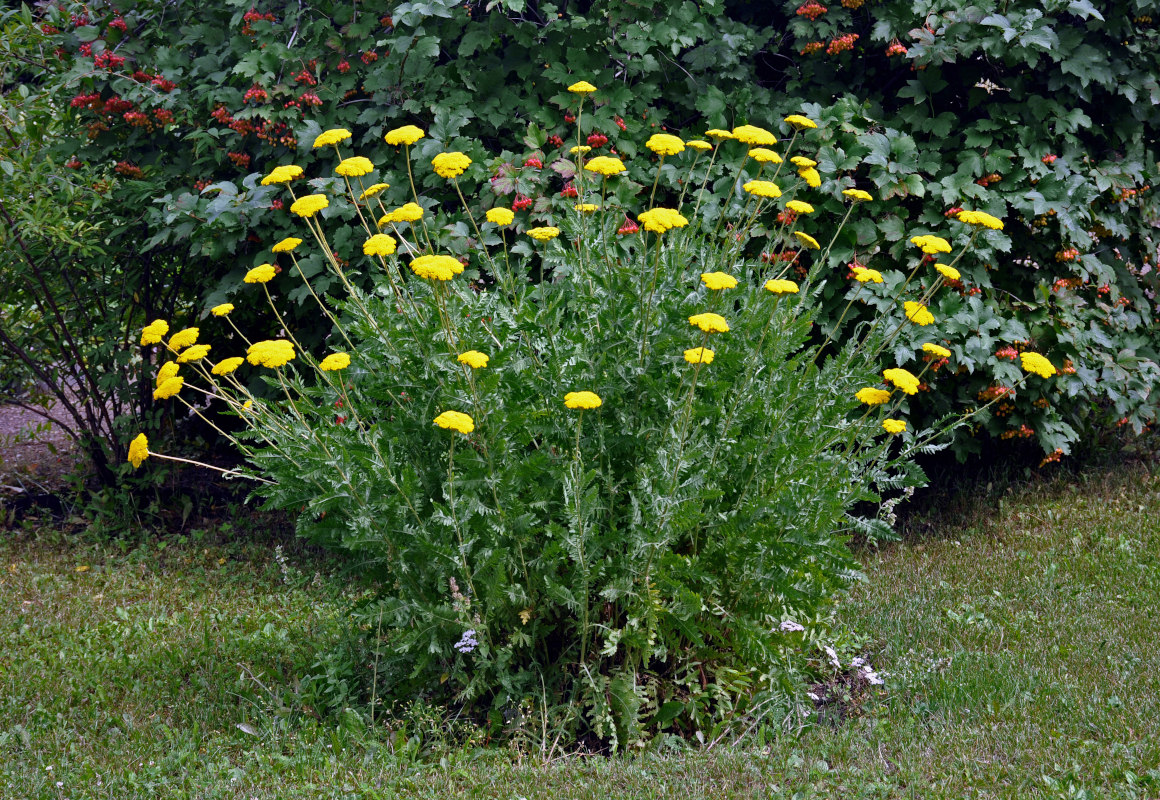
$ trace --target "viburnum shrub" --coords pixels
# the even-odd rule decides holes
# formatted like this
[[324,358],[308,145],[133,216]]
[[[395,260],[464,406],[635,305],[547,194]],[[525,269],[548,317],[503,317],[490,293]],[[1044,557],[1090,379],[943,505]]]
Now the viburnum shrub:
[[[916,234],[902,270],[860,269],[850,307],[877,309],[853,330],[816,326],[822,267],[843,226],[857,223],[870,193],[853,187],[834,194],[846,207],[841,216],[815,223],[821,201],[812,160],[794,153],[818,132],[814,121],[795,113],[778,134],[752,125],[712,130],[695,141],[659,133],[646,141],[653,183],[632,181],[621,158],[571,146],[575,198],[538,198],[520,211],[498,203],[477,214],[472,201],[493,198],[476,161],[461,150],[416,156],[427,132],[405,125],[384,135],[395,155],[382,165],[357,154],[352,131],[332,128],[315,137],[317,174],[287,163],[266,175],[298,222],[298,235],[267,242],[269,261],[250,269],[229,301],[210,309],[206,323],[220,327],[223,353],[202,344],[200,327],[172,332],[164,319],[149,324],[140,339],[159,356],[156,394],[207,418],[233,414],[245,427],[234,439],[267,506],[296,512],[302,536],[353,556],[379,593],[357,616],[381,640],[378,696],[432,695],[494,720],[514,720],[531,707],[565,714],[560,724],[623,748],[664,727],[694,734],[735,718],[785,715],[803,693],[799,656],[817,641],[830,599],[858,573],[845,541],[853,534],[888,535],[887,521],[853,513],[924,480],[911,458],[948,427],[914,428],[900,412],[903,402],[937,379],[950,354],[943,328],[929,310],[972,242],[993,235],[1001,220],[969,210],[947,224],[970,239],[961,249],[935,234]],[[333,333],[316,348],[300,342],[282,317],[286,294],[300,286]],[[705,191],[706,166],[729,163],[737,188],[722,200]],[[1017,391],[1055,375],[1047,358],[1024,352]],[[267,304],[275,320],[264,330],[233,329],[236,308]],[[688,191],[666,206],[655,204],[659,177],[673,169]],[[433,173],[459,210],[443,209],[415,185]],[[582,80],[569,87],[579,122],[600,93]],[[307,253],[322,254],[331,291],[300,267]],[[894,354],[904,351],[929,359],[914,373],[897,365]],[[141,435],[129,453],[135,466],[153,454]],[[406,203],[385,202],[388,184],[409,187]],[[750,245],[779,254],[772,260],[745,256]],[[247,388],[256,374],[271,391],[258,395]]]

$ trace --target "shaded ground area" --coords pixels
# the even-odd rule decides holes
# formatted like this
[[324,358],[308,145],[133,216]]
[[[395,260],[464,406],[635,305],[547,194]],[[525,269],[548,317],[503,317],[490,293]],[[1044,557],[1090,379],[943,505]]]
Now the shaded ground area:
[[[62,428],[31,410],[12,405],[0,405],[0,498],[20,493],[52,492],[64,486],[79,460],[74,442]],[[53,415],[51,407],[46,413]]]

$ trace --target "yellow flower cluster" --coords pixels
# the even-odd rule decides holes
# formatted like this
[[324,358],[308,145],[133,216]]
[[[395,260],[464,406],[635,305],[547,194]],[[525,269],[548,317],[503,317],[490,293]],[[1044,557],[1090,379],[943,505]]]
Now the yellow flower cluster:
[[799,168],[798,173],[800,177],[804,180],[810,188],[816,188],[820,187],[821,183],[820,175],[816,169],[812,167]]
[[230,357],[224,359],[213,367],[212,374],[221,376],[229,374],[236,370],[243,363],[245,359],[241,357]]
[[286,340],[265,340],[254,343],[248,348],[246,359],[251,365],[259,365],[271,368],[277,368],[283,366],[296,357],[293,344]]
[[842,191],[842,194],[855,201],[870,201],[874,198],[868,192],[858,189],[847,189]]
[[795,156],[791,158],[791,163],[798,168],[803,168],[816,167],[818,163],[814,160],[803,156]]
[[212,346],[208,344],[192,345],[185,349],[177,356],[177,363],[188,363],[199,360],[207,355]]
[[593,213],[599,209],[599,205],[590,203],[582,203],[574,206],[575,210],[581,213]]
[[757,147],[749,150],[748,155],[759,163],[768,163],[779,164],[783,162],[782,157],[774,151],[764,148]]
[[663,156],[675,155],[681,152],[685,149],[685,144],[680,138],[670,134],[658,133],[653,135],[646,141],[646,147],[656,153]]
[[153,400],[167,399],[176,395],[181,391],[184,383],[184,378],[180,376],[176,376],[167,379],[158,386],[153,393]]
[[473,349],[457,355],[457,361],[468,366],[473,369],[478,369],[487,367],[489,360],[489,356]]
[[580,94],[586,94],[594,92],[597,90],[595,86],[586,81],[579,81],[567,87],[569,92]]
[[940,253],[950,253],[952,249],[948,241],[940,237],[929,235],[913,236],[909,241],[919,247],[924,254],[932,255]]
[[893,419],[885,419],[882,424],[883,427],[886,432],[892,435],[896,435],[905,431],[907,427],[907,423],[905,421]]
[[464,153],[455,151],[456,152],[439,153],[431,162],[436,173],[447,180],[460,176],[473,161]]
[[175,362],[167,362],[159,369],[155,379],[155,386],[159,386],[167,380],[177,375],[179,370],[179,365]]
[[899,368],[891,368],[884,371],[883,375],[885,379],[909,395],[913,395],[917,393],[920,384],[917,378],[907,370]]
[[684,358],[688,363],[695,364],[700,363],[711,364],[715,356],[714,350],[702,347],[698,347],[684,350]]
[[809,249],[819,250],[820,246],[816,239],[808,234],[800,231],[794,231],[794,235],[799,241],[803,245]]
[[424,279],[446,281],[463,272],[464,268],[462,263],[455,257],[448,255],[424,255],[416,258],[411,262],[410,267],[415,274]]
[[618,174],[627,170],[624,164],[619,158],[606,156],[596,156],[585,164],[584,168],[589,171],[599,174],[606,177]]
[[778,140],[771,132],[762,128],[750,125],[743,125],[734,128],[732,131],[732,137],[745,144],[760,146],[770,146],[776,144]]
[[365,189],[359,196],[358,200],[363,200],[377,195],[390,186],[388,183],[375,183]]
[[1057,370],[1047,358],[1038,353],[1032,352],[1025,352],[1020,354],[1021,364],[1024,370],[1038,375],[1044,378],[1049,378],[1057,374]]
[[200,333],[200,329],[195,327],[180,330],[172,336],[168,345],[171,350],[176,351],[189,347],[196,343]]
[[961,277],[961,273],[956,269],[950,266],[940,263],[936,263],[934,266],[937,271],[948,280],[957,280]]
[[308,218],[329,206],[328,198],[324,195],[320,194],[306,195],[296,200],[291,206],[291,212],[304,218]]
[[776,295],[785,294],[795,294],[799,292],[799,287],[797,283],[793,281],[784,279],[771,279],[763,286],[766,290]]
[[742,188],[748,193],[761,197],[770,198],[777,198],[781,197],[781,191],[778,185],[772,181],[760,180],[750,180],[744,184]]
[[871,387],[866,387],[859,390],[855,395],[856,399],[863,403],[873,406],[885,403],[889,401],[891,393],[882,389]]
[[560,232],[560,228],[553,226],[545,226],[532,228],[526,231],[527,235],[539,241],[546,241],[554,238],[558,236]]
[[506,226],[511,224],[514,219],[514,214],[510,209],[501,207],[496,207],[486,211],[486,219],[495,224],[501,226]]
[[883,278],[880,272],[876,270],[862,267],[854,267],[852,271],[856,280],[861,283],[873,282],[874,283],[884,283]]
[[602,400],[596,393],[589,391],[579,391],[577,392],[570,392],[565,395],[564,402],[565,406],[570,409],[575,409],[588,410],[597,408],[602,405]]
[[425,136],[424,131],[417,127],[412,125],[407,125],[390,131],[384,136],[384,140],[391,145],[410,145],[414,143]]
[[323,146],[334,145],[352,137],[351,131],[341,128],[328,130],[318,135],[314,141],[312,147],[316,149]]
[[233,304],[229,303],[224,303],[216,306],[211,309],[212,316],[221,317],[228,316],[235,308]]
[[665,208],[654,208],[638,215],[638,219],[644,226],[647,231],[662,233],[674,228],[684,227],[688,224],[688,220],[676,210]]
[[591,151],[593,147],[586,145],[578,145],[570,147],[569,153],[573,155],[582,155],[587,153]]
[[302,239],[294,237],[288,237],[271,246],[271,252],[275,253],[288,252],[293,251],[296,247],[302,243]]
[[345,159],[338,164],[335,170],[336,174],[346,177],[359,177],[371,173],[374,169],[373,163],[367,158],[360,156],[353,156]]
[[268,282],[274,278],[277,273],[277,267],[270,264],[262,264],[249,270],[243,278],[244,283],[251,284],[263,284]]
[[474,431],[475,427],[472,417],[461,412],[453,411],[445,411],[438,415],[434,420],[434,424],[444,429],[454,430],[465,435],[469,434]]
[[721,333],[729,331],[729,326],[726,320],[721,316],[715,313],[708,312],[698,314],[688,317],[690,324],[707,333]]
[[957,213],[956,218],[960,221],[978,227],[983,227],[994,230],[1002,230],[1005,224],[999,219],[985,212],[964,210]]
[[727,130],[717,129],[711,129],[705,132],[706,136],[723,140],[726,139],[731,139],[735,138],[733,133]]
[[812,129],[817,128],[817,124],[815,122],[804,116],[799,114],[793,114],[785,117],[785,121],[799,130],[806,129]]
[[147,438],[145,434],[140,433],[131,441],[128,452],[128,462],[132,464],[135,469],[138,468],[149,455]]
[[350,356],[346,353],[342,352],[338,352],[327,355],[319,364],[319,369],[326,372],[342,370],[348,367],[351,362]]
[[812,214],[815,209],[811,204],[798,200],[791,200],[786,203],[786,209],[798,214]]
[[284,183],[287,183],[302,176],[303,172],[302,168],[296,165],[284,165],[276,167],[265,177],[261,180],[261,185],[266,186]]
[[736,287],[738,282],[734,277],[723,272],[717,271],[700,274],[702,281],[707,288],[711,290],[722,290]]
[[158,319],[150,323],[143,328],[140,343],[142,345],[147,345],[159,343],[168,332],[170,327],[166,321]]
[[911,321],[920,326],[925,326],[931,324],[935,321],[933,316],[924,304],[913,301],[904,301],[904,308],[906,317]]
[[370,256],[385,256],[390,255],[396,252],[396,240],[392,237],[382,233],[373,235],[364,242],[363,249],[364,254]]
[[952,355],[949,349],[933,343],[925,343],[922,347],[923,351],[941,358],[948,358]]
[[712,145],[702,140],[690,140],[685,142],[685,146],[699,151],[707,151],[712,149]]
[[415,203],[409,202],[400,207],[389,212],[378,221],[378,227],[384,227],[392,223],[407,222],[414,222],[420,220],[424,214],[424,209]]

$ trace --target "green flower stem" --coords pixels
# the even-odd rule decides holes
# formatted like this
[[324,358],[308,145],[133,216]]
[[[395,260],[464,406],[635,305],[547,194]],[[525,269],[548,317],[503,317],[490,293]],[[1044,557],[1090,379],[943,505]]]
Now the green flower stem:
[[706,186],[710,178],[717,153],[723,140],[718,140],[714,148],[701,186],[698,193],[698,197],[693,211],[692,218],[696,218],[699,210]]
[[587,656],[587,647],[589,635],[589,617],[590,613],[589,592],[589,572],[584,549],[585,534],[581,504],[582,500],[582,491],[583,463],[580,446],[582,424],[584,409],[578,409],[576,433],[572,468],[575,484],[574,495],[578,543],[578,565],[582,579],[581,593],[583,600],[581,626],[580,663],[585,664]]
[[466,548],[459,523],[457,519],[454,486],[454,463],[455,437],[456,432],[451,431],[451,444],[449,449],[448,470],[448,505],[456,536],[461,565],[468,588],[474,601],[479,602],[480,596],[474,588],[473,576],[469,568],[466,556]]
[[354,346],[344,329],[330,310],[323,304],[305,275],[293,252],[290,252],[291,258],[294,265],[303,282],[318,306],[332,323],[334,327],[340,334],[346,342],[348,347],[353,350]]
[[[643,370],[645,356],[647,351],[647,339],[652,309],[652,301],[654,296],[659,269],[659,264],[663,234],[657,233],[657,244],[653,267],[652,277],[647,302],[642,307],[642,330],[640,354],[640,365]],[[642,285],[642,300],[644,295]]]
[[286,335],[299,351],[308,357],[308,353],[296,339],[282,316],[277,309],[268,290],[267,284],[264,281],[261,285],[268,304]]
[[149,451],[149,456],[165,460],[183,463],[210,469],[221,473],[223,477],[230,478],[244,478],[261,482],[267,484],[273,484],[276,482],[257,476],[248,474],[235,470],[223,468],[210,464],[194,460],[158,453],[153,451]]
[[[410,156],[409,144],[404,144],[405,154],[405,158],[409,182],[413,197],[416,204],[422,207],[419,198],[414,182]],[[425,218],[419,217],[428,246],[428,251],[433,253],[434,251],[429,232],[426,227]],[[411,227],[415,228],[413,222]]]
[[245,342],[247,346],[252,346],[252,342],[240,331],[230,317],[226,314],[226,320],[241,339]]
[[654,205],[655,194],[664,162],[665,158],[665,154],[661,152],[657,169],[649,199],[648,208],[653,209]]
[[686,193],[693,176],[696,166],[700,159],[700,151],[695,151],[694,160],[687,174],[686,178],[682,183],[682,188],[676,208],[679,211],[683,205]]

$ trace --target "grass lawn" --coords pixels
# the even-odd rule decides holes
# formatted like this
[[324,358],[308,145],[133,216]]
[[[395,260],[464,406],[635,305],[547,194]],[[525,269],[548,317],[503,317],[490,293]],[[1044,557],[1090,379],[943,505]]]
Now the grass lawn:
[[985,798],[990,797],[1159,798],[1160,790],[1160,467],[1136,464],[1015,490],[1000,498],[958,498],[903,543],[862,554],[869,580],[841,604],[841,619],[873,642],[867,654],[886,679],[886,688],[843,723],[816,725],[758,748],[693,750],[614,759],[571,757],[545,763],[533,754],[446,746],[433,726],[395,722],[371,732],[357,717],[318,720],[292,689],[317,652],[339,641],[342,581],[325,573],[325,564],[296,554],[285,572],[269,546],[216,532],[119,544],[45,530],[0,531],[0,798],[486,798]]

